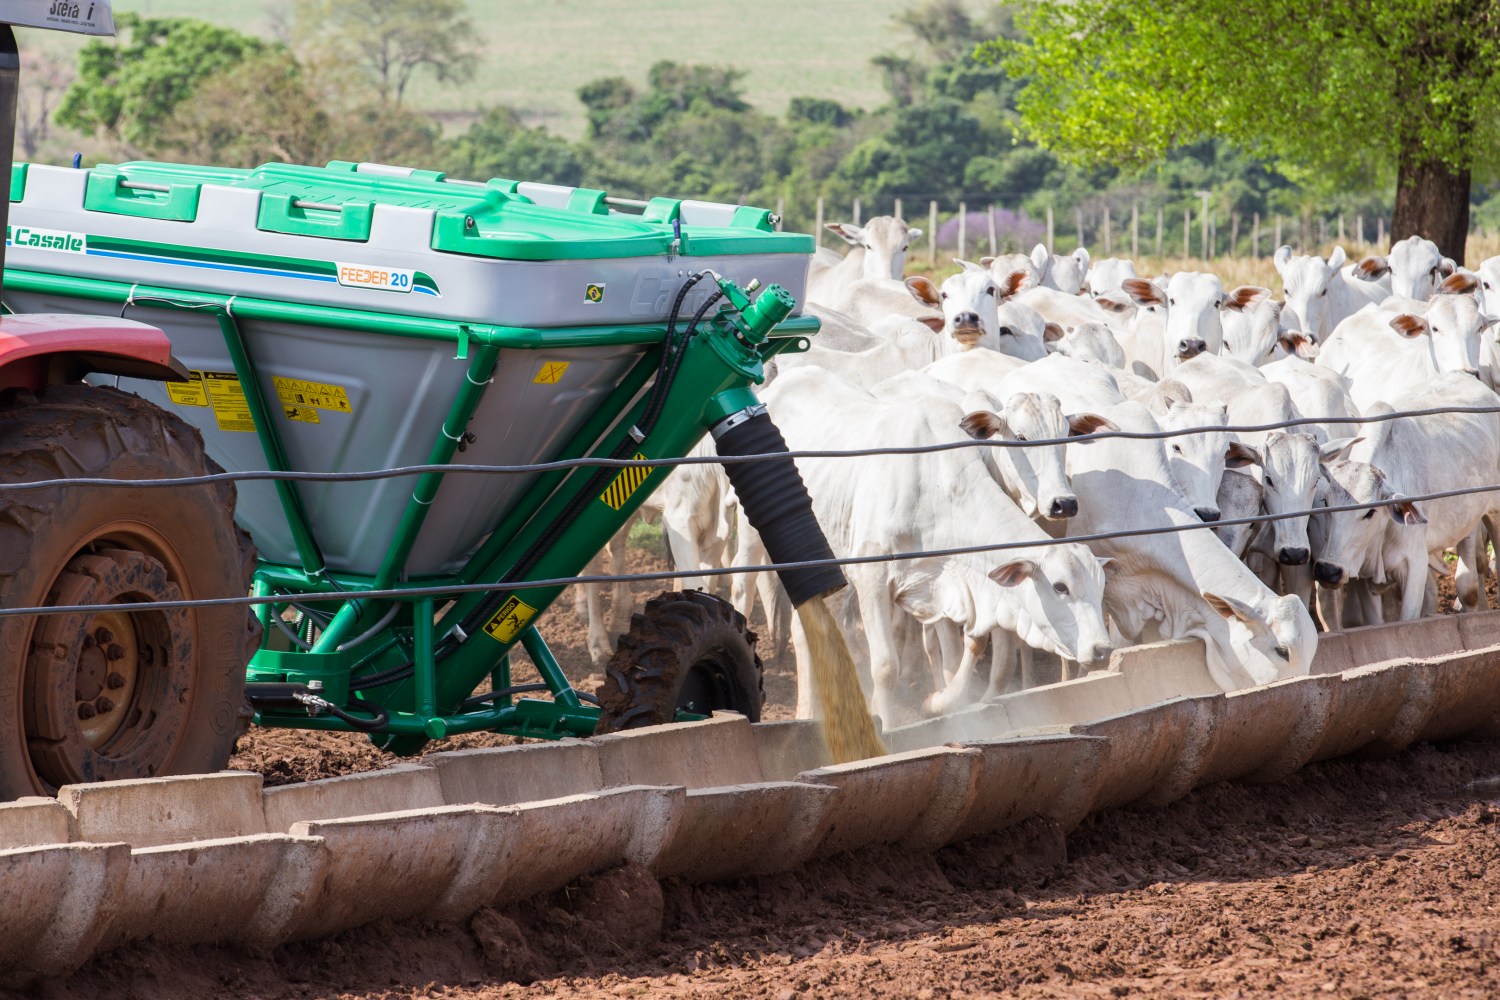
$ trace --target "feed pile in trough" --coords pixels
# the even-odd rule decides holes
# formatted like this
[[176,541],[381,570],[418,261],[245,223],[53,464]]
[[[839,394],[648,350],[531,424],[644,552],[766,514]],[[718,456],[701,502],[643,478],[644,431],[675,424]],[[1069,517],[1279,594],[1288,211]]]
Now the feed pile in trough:
[[881,756],[886,752],[875,729],[848,644],[822,597],[814,597],[798,607],[797,612],[807,638],[815,686],[823,712],[824,737],[834,762],[841,763]]

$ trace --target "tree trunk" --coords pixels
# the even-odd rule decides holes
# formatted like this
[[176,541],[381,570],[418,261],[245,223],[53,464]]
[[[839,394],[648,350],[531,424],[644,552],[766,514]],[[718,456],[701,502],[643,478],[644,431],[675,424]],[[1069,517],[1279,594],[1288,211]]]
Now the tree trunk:
[[1455,170],[1443,163],[1423,158],[1416,151],[1404,150],[1401,156],[1391,233],[1392,242],[1414,235],[1432,240],[1443,254],[1462,265],[1464,261],[1470,209],[1470,169]]

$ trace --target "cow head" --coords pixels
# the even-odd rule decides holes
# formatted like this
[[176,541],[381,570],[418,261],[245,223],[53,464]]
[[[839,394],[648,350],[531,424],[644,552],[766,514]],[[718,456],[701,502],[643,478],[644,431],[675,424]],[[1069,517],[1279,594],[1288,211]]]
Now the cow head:
[[970,262],[958,261],[964,270],[945,279],[940,289],[929,279],[919,276],[906,279],[905,285],[917,301],[943,311],[943,322],[939,332],[953,340],[965,351],[979,345],[999,350],[998,315],[999,288],[988,270]]
[[1346,258],[1343,247],[1338,245],[1328,259],[1312,255],[1293,256],[1291,246],[1281,246],[1274,255],[1273,261],[1283,282],[1284,305],[1281,314],[1282,323],[1292,329],[1303,331],[1320,342],[1331,333],[1332,324],[1329,297],[1330,289],[1338,279]]
[[1096,361],[1109,367],[1123,369],[1126,363],[1126,356],[1112,330],[1105,324],[1098,322],[1086,322],[1070,330],[1066,330],[1054,323],[1047,324],[1046,338],[1050,350],[1075,359]]
[[1227,295],[1221,313],[1221,322],[1224,340],[1223,353],[1250,364],[1261,365],[1275,358],[1281,330],[1282,306],[1272,299],[1269,289],[1258,286],[1240,286]]
[[1106,258],[1091,264],[1085,277],[1085,291],[1094,298],[1121,289],[1125,280],[1137,277],[1133,260],[1117,258]]
[[1425,314],[1401,314],[1390,320],[1391,329],[1410,340],[1425,339],[1431,365],[1436,373],[1463,371],[1476,372],[1480,361],[1481,338],[1496,322],[1496,318],[1485,315],[1481,310],[1478,298],[1462,289],[1479,288],[1478,280],[1469,275],[1455,274],[1439,286],[1440,294],[1434,296]]
[[[1267,436],[1259,452],[1262,469],[1262,502],[1267,514],[1280,515],[1312,509],[1317,498],[1322,474],[1322,462],[1342,459],[1360,438],[1343,438],[1321,446],[1311,433],[1275,431]],[[1284,565],[1306,565],[1311,559],[1311,545],[1308,535],[1308,516],[1275,520],[1267,523],[1272,533],[1271,552],[1278,562]]]
[[1260,460],[1255,452],[1236,442],[1224,428],[1228,422],[1227,406],[1221,402],[1201,403],[1171,401],[1164,407],[1159,403],[1152,403],[1162,430],[1207,429],[1166,438],[1163,443],[1172,476],[1181,494],[1200,519],[1206,522],[1218,521],[1220,514],[1216,498],[1225,468],[1243,468]]
[[1095,666],[1105,666],[1113,649],[1103,614],[1103,601],[1107,575],[1114,571],[1115,561],[1097,557],[1081,543],[1048,546],[1024,553],[1006,553],[1007,558],[989,572],[989,577],[1001,588],[996,617],[1028,645],[1054,653],[1061,657]]
[[[961,422],[961,428],[975,440],[997,439],[1018,442],[1055,440],[1119,428],[1097,414],[1082,413],[1065,417],[1057,397],[1049,394],[1022,392],[1010,394],[1001,408],[985,393],[973,393],[965,400],[970,409]],[[1076,515],[1079,503],[1065,472],[1064,445],[1054,445],[987,449],[1005,488],[1029,518],[1065,519]]]
[[1340,587],[1350,579],[1365,575],[1366,567],[1383,566],[1382,551],[1389,530],[1421,530],[1427,519],[1415,503],[1407,499],[1388,482],[1386,473],[1378,467],[1365,462],[1342,459],[1323,463],[1322,497],[1328,507],[1384,503],[1382,507],[1318,513],[1320,546],[1315,555],[1314,575],[1317,582],[1327,587]]
[[1086,249],[1080,247],[1068,256],[1049,255],[1049,265],[1045,268],[1042,284],[1067,294],[1082,294],[1090,263],[1089,255]]
[[891,216],[879,216],[871,219],[863,227],[845,223],[829,223],[824,227],[852,245],[864,249],[865,255],[863,277],[902,280],[904,273],[906,254],[912,242],[922,235],[922,229],[908,226],[904,221]]
[[1308,674],[1317,648],[1316,628],[1302,600],[1294,595],[1273,596],[1266,594],[1247,600],[1205,591],[1202,596],[1212,611],[1230,624],[1232,654],[1238,668],[1257,685]]
[[1411,236],[1394,244],[1388,256],[1392,294],[1418,300],[1425,300],[1434,295],[1442,281],[1454,272],[1453,262],[1443,257],[1436,244],[1420,236]]

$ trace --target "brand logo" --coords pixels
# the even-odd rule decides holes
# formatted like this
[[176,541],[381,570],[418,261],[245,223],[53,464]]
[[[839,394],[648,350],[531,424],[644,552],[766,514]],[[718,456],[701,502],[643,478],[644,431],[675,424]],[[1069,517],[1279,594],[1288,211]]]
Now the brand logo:
[[[82,5],[78,2],[69,2],[69,0],[53,0],[48,12],[52,16],[75,19],[80,18]],[[95,4],[90,2],[86,19],[92,19]]]
[[336,264],[338,283],[342,286],[409,293],[413,290],[414,271],[340,262]]
[[11,245],[39,250],[80,254],[87,254],[87,238],[85,234],[19,226],[21,227],[7,227],[7,242]]
[[[675,271],[643,272],[637,279],[634,287],[629,310],[632,316],[665,318],[686,277]],[[684,321],[696,312],[718,288],[714,281],[699,281],[689,292],[682,304],[680,315]]]

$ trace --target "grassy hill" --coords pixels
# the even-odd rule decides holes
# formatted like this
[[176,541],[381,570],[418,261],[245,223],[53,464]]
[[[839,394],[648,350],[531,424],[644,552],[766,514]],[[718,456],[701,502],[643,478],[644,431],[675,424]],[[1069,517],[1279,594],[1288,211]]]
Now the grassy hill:
[[[899,51],[912,43],[891,18],[913,0],[758,0],[753,19],[743,15],[744,5],[723,0],[480,0],[469,0],[471,15],[484,37],[487,54],[475,79],[463,87],[442,86],[425,79],[414,85],[410,103],[450,121],[462,121],[482,105],[509,104],[554,132],[576,138],[584,128],[582,109],[574,94],[580,85],[599,76],[619,75],[641,84],[651,63],[664,59],[734,66],[747,72],[743,84],[749,101],[763,110],[780,114],[792,96],[825,96],[852,106],[874,107],[883,100],[878,74],[869,60],[881,51]],[[115,0],[114,9],[160,16],[192,16],[234,26],[248,32],[269,33],[278,0],[240,0],[232,4],[205,4],[200,0]]]

